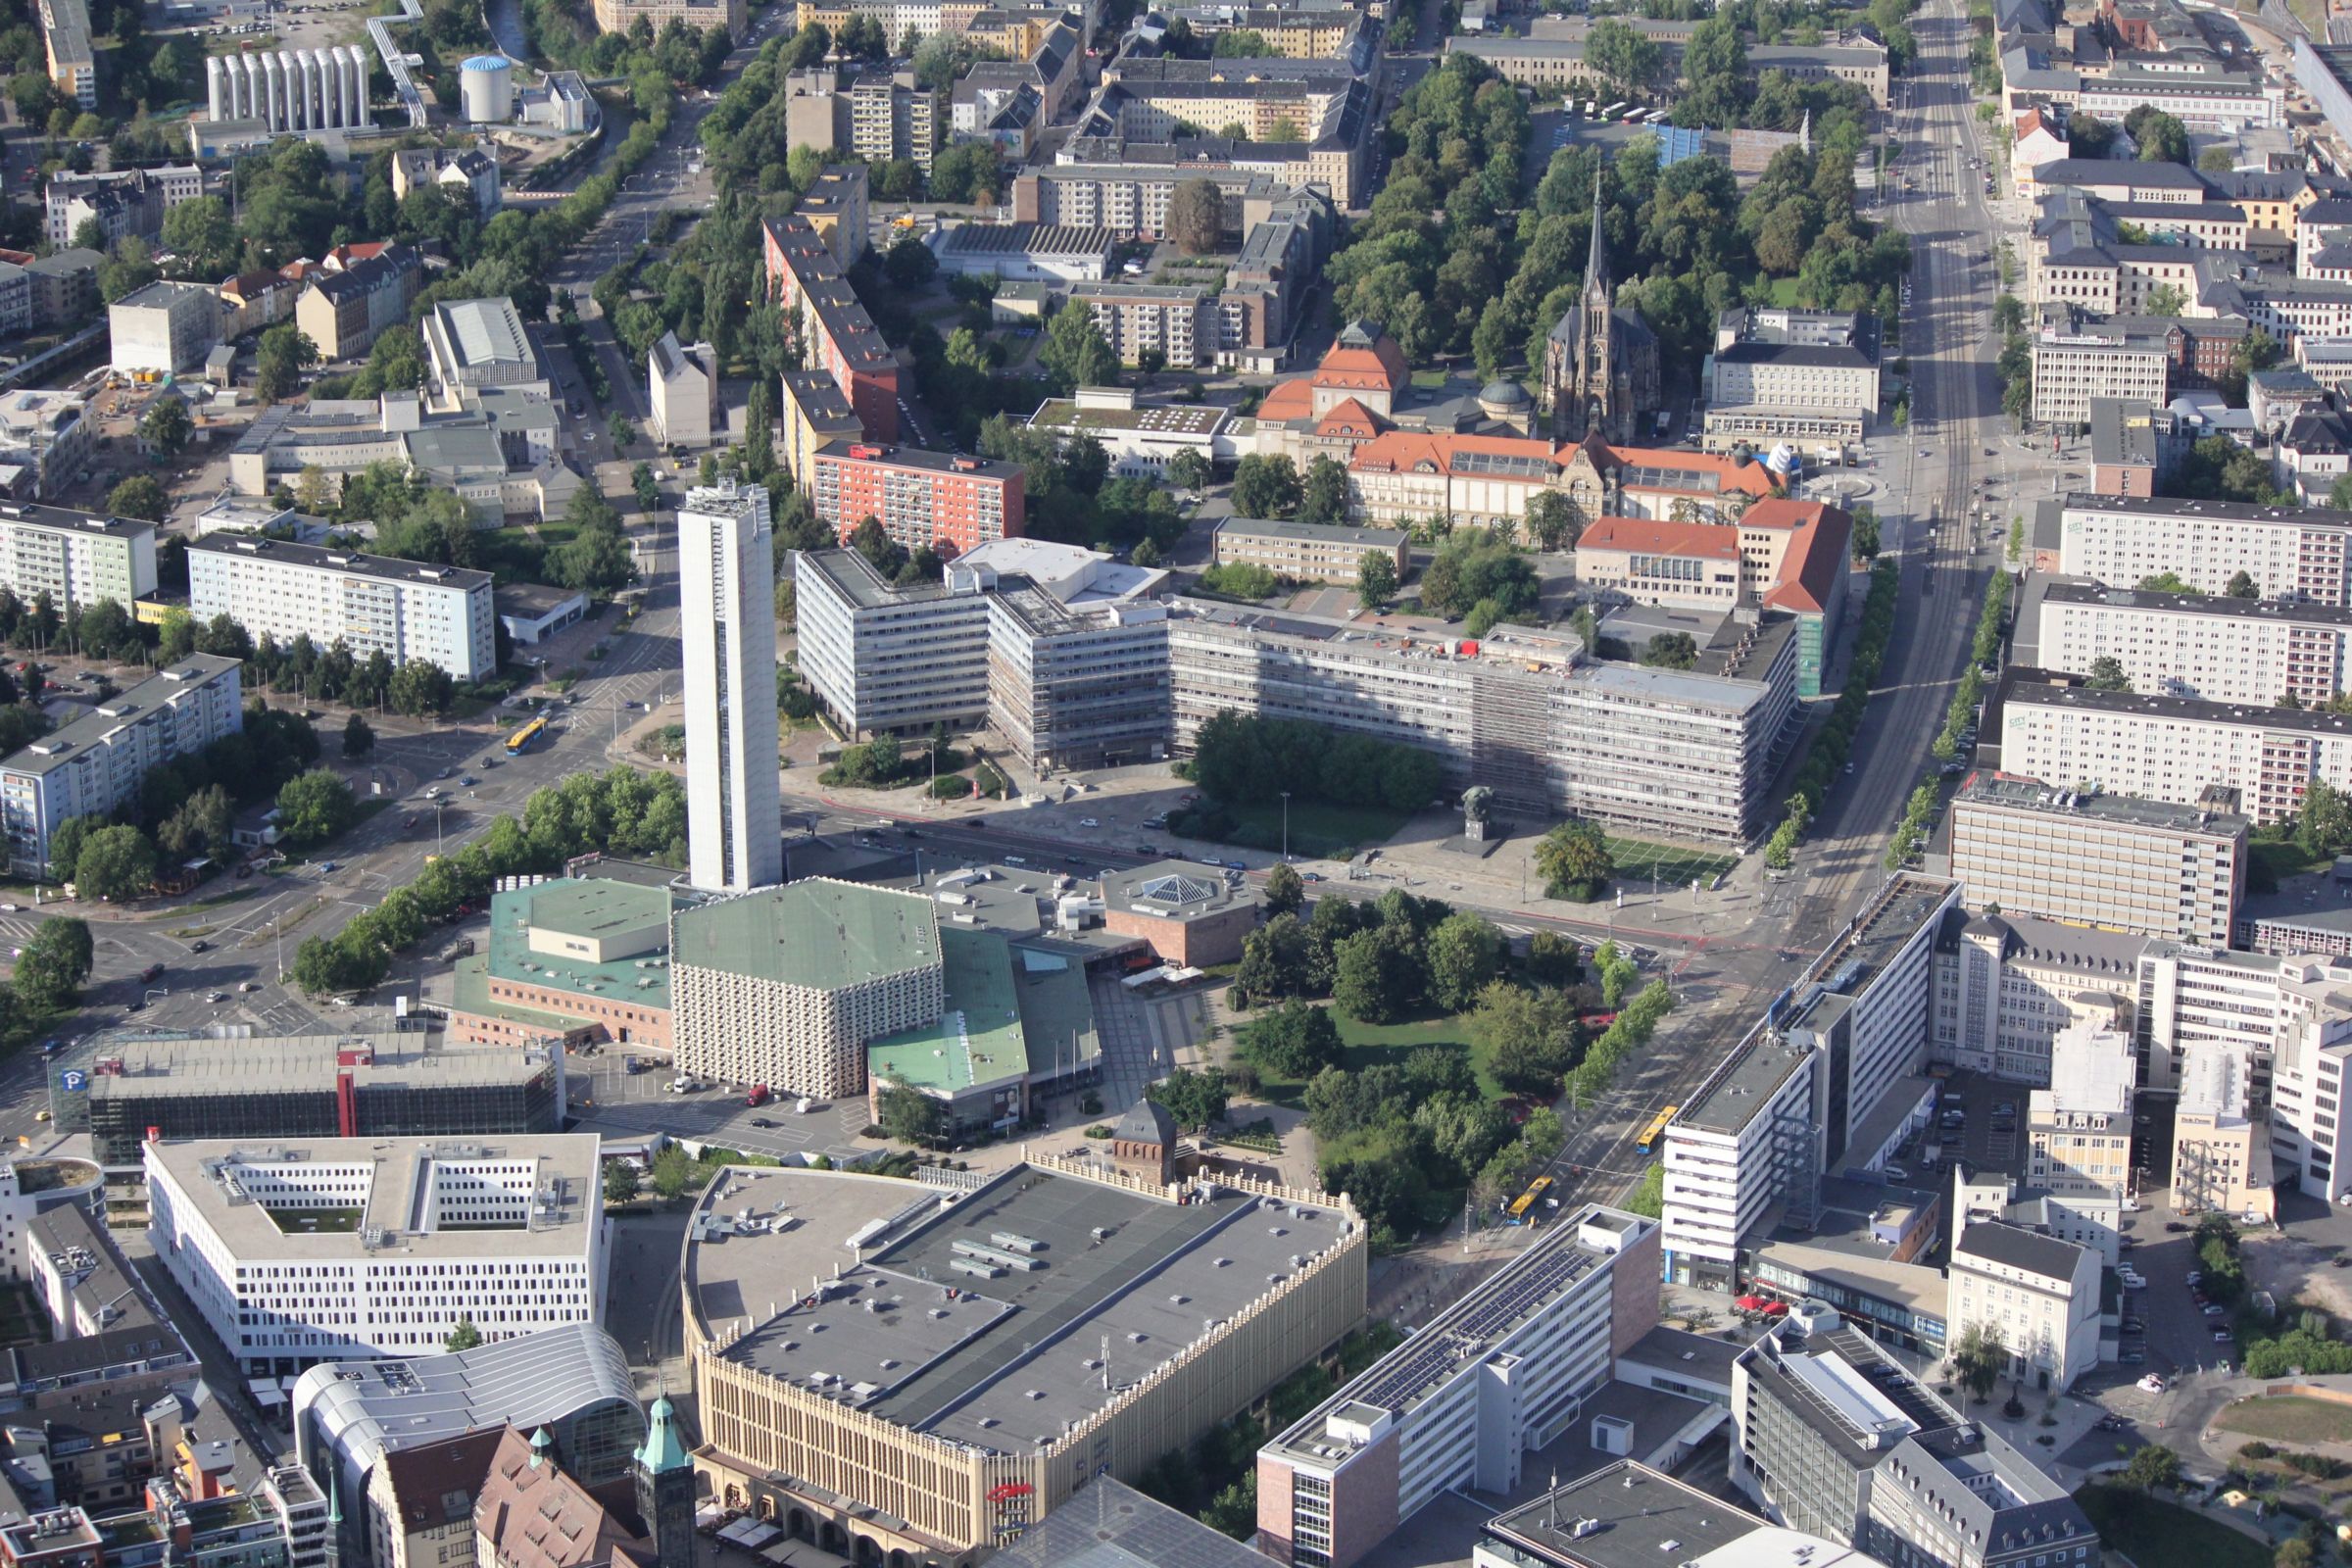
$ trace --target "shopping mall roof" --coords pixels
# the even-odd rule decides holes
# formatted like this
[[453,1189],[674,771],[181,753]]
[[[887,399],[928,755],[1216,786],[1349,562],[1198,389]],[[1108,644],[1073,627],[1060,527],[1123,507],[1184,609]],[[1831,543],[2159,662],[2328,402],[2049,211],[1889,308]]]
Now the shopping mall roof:
[[716,901],[679,912],[674,921],[674,961],[811,989],[835,990],[937,963],[941,959],[938,923],[930,898],[824,878],[811,878],[733,899]]

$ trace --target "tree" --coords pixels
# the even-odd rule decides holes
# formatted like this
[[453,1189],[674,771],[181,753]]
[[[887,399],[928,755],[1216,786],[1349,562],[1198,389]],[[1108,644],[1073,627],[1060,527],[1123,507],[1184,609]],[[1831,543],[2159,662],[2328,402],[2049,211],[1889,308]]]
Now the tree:
[[1342,1054],[1342,1041],[1328,1009],[1294,998],[1249,1026],[1246,1035],[1249,1057],[1266,1072],[1284,1079],[1309,1080],[1325,1067],[1338,1065]]
[[1304,887],[1301,877],[1295,867],[1285,863],[1276,865],[1269,873],[1263,894],[1263,906],[1269,917],[1286,913],[1295,915],[1304,903]]
[[1637,92],[1646,87],[1660,73],[1661,51],[1657,42],[1612,17],[1594,21],[1586,39],[1585,64],[1620,88]]
[[1237,466],[1232,499],[1236,514],[1254,519],[1287,519],[1297,513],[1302,501],[1302,484],[1295,466],[1288,456],[1251,455],[1242,458]]
[[626,1159],[612,1159],[605,1164],[603,1178],[604,1200],[608,1209],[631,1202],[641,1194],[642,1179],[636,1166]]
[[2125,1484],[2144,1492],[2175,1489],[2180,1484],[2180,1466],[2179,1455],[2169,1448],[2156,1445],[2145,1445],[2132,1454],[2123,1474]]
[[1498,929],[1477,914],[1458,912],[1444,919],[1431,931],[1426,944],[1427,991],[1429,1002],[1450,1013],[1467,1007],[1483,989],[1499,974],[1506,952],[1505,940]]
[[355,710],[350,716],[345,726],[342,743],[343,756],[347,759],[359,759],[370,755],[375,745],[375,734],[363,714]]
[[2259,587],[2247,571],[2239,569],[2230,578],[2224,593],[2230,598],[2252,600],[2261,598]]
[[138,433],[149,446],[169,457],[174,457],[185,448],[193,433],[193,423],[186,406],[176,394],[165,394],[156,399],[139,422]]
[[2086,673],[2086,686],[2093,691],[2130,693],[2132,689],[2131,679],[2120,660],[2113,656],[2099,656],[2091,661]]
[[1957,1379],[1979,1403],[1984,1402],[2008,1365],[2009,1353],[1996,1327],[1985,1322],[1971,1323],[1949,1350]]
[[1235,976],[1235,987],[1254,1002],[1317,993],[1328,983],[1328,974],[1318,975],[1318,954],[1307,929],[1295,913],[1277,912],[1245,938],[1243,956]]
[[2194,588],[2175,571],[2168,570],[2163,572],[2148,575],[2139,580],[2135,587],[2140,591],[2184,594],[2196,592]]
[[433,661],[411,658],[392,671],[385,692],[385,701],[394,710],[409,716],[428,716],[445,711],[455,696],[455,679]]
[[1356,593],[1359,604],[1365,611],[1375,611],[1386,605],[1395,595],[1398,586],[1394,557],[1387,552],[1374,550],[1366,552],[1359,562]]
[[1347,467],[1329,455],[1319,455],[1311,460],[1301,479],[1298,520],[1317,525],[1335,525],[1345,522],[1348,501],[1348,482]]
[[157,868],[156,851],[147,836],[134,826],[115,825],[95,828],[85,835],[75,858],[74,879],[78,898],[117,902],[145,895],[153,883]]
[[319,363],[319,353],[315,341],[288,321],[269,328],[260,335],[256,359],[256,386],[258,398],[265,404],[282,401],[299,389],[301,371]]
[[2318,1560],[2317,1550],[2312,1540],[2299,1534],[2279,1543],[2275,1550],[2273,1568],[2314,1568]]
[[158,657],[160,662],[167,664],[179,661],[195,650],[198,632],[197,625],[191,613],[184,607],[172,606],[166,609],[158,626]]
[[1392,1022],[1413,1004],[1420,968],[1410,936],[1388,923],[1369,931],[1354,934],[1334,945],[1333,1004],[1348,1016],[1370,1023]]
[[110,512],[119,516],[154,522],[162,522],[169,511],[169,499],[161,484],[149,475],[135,474],[119,482],[109,494],[107,505]]
[[1881,523],[1874,507],[1865,504],[1855,507],[1852,512],[1851,552],[1853,559],[1866,563],[1875,561],[1881,552],[1882,546]]
[[461,1315],[445,1339],[445,1350],[455,1353],[473,1349],[483,1345],[483,1337],[469,1315]]
[[336,774],[324,769],[313,769],[288,780],[279,790],[275,803],[281,814],[279,825],[282,833],[297,845],[310,846],[325,842],[345,830],[357,814],[352,788]]
[[1645,646],[1640,660],[1642,665],[1688,670],[1696,664],[1697,651],[1694,639],[1690,634],[1682,632],[1667,632],[1653,635]]
[[917,289],[931,281],[938,271],[937,256],[922,239],[910,234],[893,244],[884,259],[884,270],[892,285],[904,290]]
[[889,1137],[908,1145],[926,1146],[937,1142],[946,1126],[946,1108],[940,1102],[900,1080],[889,1080],[879,1097],[879,1123]]
[[934,158],[929,181],[930,195],[933,201],[994,205],[1002,182],[1000,152],[994,143],[987,141],[956,142],[940,150]]
[[[657,510],[661,499],[661,493],[657,476],[649,463],[639,462],[633,466],[630,475],[631,488],[642,513],[651,514]],[[764,392],[764,382],[756,384],[756,392]]]
[[2316,776],[2306,782],[2296,822],[2296,838],[2312,854],[2334,854],[2352,843],[2352,799]]
[[1166,237],[1188,256],[1202,256],[1219,250],[1224,238],[1224,197],[1215,181],[1204,176],[1181,180],[1171,191],[1163,225]]
[[1558,1091],[1561,1076],[1570,1066],[1574,1051],[1573,1016],[1563,993],[1552,989],[1531,990],[1496,980],[1481,990],[1467,1023],[1471,1037],[1486,1049],[1495,1079],[1512,1092],[1548,1097]]
[[2145,304],[2145,314],[2153,317],[2179,318],[2185,312],[2187,301],[2183,289],[2169,283],[2159,285],[2149,291]]
[[12,978],[19,999],[33,1011],[62,1010],[77,1004],[79,987],[90,975],[95,956],[90,928],[81,919],[61,917],[45,920],[25,943]]
[[2153,111],[2142,122],[2139,128],[2131,132],[2138,146],[2140,160],[2144,162],[2169,162],[2186,164],[2190,162],[2190,143],[2182,122],[2168,114]]
[[1554,552],[1574,549],[1581,534],[1581,526],[1573,505],[1565,494],[1557,490],[1545,489],[1539,492],[1527,503],[1525,528],[1528,540],[1540,550]]
[[1182,1129],[1203,1129],[1225,1115],[1228,1102],[1228,1088],[1222,1070],[1211,1067],[1200,1072],[1178,1068],[1166,1078],[1146,1088],[1147,1097],[1166,1108]]
[[1178,488],[1196,491],[1202,489],[1210,482],[1212,475],[1211,466],[1207,459],[1195,449],[1188,448],[1179,452],[1166,463],[1164,473],[1168,483]]
[[1055,313],[1037,354],[1038,362],[1071,387],[1116,385],[1119,361],[1086,306],[1074,303]]
[[1552,828],[1534,850],[1536,868],[1544,880],[1547,896],[1588,903],[1600,897],[1616,870],[1604,832],[1590,822],[1566,822]]
[[165,214],[161,232],[164,248],[180,258],[179,275],[212,278],[232,269],[236,263],[238,239],[227,202],[211,195],[181,202]]

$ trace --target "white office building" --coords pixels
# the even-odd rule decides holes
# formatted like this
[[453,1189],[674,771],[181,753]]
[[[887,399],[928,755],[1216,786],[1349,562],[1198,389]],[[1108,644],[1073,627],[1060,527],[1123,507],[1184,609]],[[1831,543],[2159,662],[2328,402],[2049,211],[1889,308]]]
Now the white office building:
[[2276,956],[2175,942],[2150,941],[2137,961],[2133,1020],[2141,1085],[2160,1090],[2180,1090],[2190,1054],[2208,1048],[2222,1050],[2243,1064],[2247,1104],[2271,1105],[2276,1059],[2299,1019],[2328,1009],[2328,999],[2341,987],[2352,986],[2352,977],[2318,956]]
[[137,799],[142,778],[156,765],[200,751],[242,727],[238,660],[194,653],[0,761],[0,826],[5,826],[11,870],[20,876],[49,877],[50,840],[56,829],[70,817],[109,814]]
[[152,1142],[143,1147],[155,1252],[248,1375],[290,1376],[321,1360],[437,1354],[459,1322],[469,1321],[488,1342],[602,1319],[608,1255],[598,1137],[580,1134],[389,1143],[364,1138],[291,1140],[272,1146],[228,1141]]
[[2268,1116],[2269,1149],[2277,1177],[2293,1181],[2303,1194],[2328,1201],[2352,1186],[2352,1116],[2343,1114],[2344,1097],[2352,1082],[2347,1080],[2347,1062],[2352,1062],[2352,975],[2313,967],[2313,978],[2291,988],[2292,1011],[2275,1045],[2273,1088]]
[[191,612],[200,623],[225,612],[258,641],[267,633],[282,645],[305,633],[322,650],[340,641],[361,661],[380,651],[397,666],[416,659],[437,664],[459,681],[478,681],[496,674],[494,612],[490,572],[360,554],[241,533],[216,533],[187,547]]
[[690,489],[678,514],[681,624],[687,739],[690,878],[694,886],[710,891],[745,892],[783,880],[778,754],[772,520],[765,487],[729,484]]
[[2174,572],[2197,594],[2221,595],[2240,570],[2250,575],[2262,599],[2291,598],[2338,608],[2352,604],[2352,513],[2316,509],[2277,508],[2230,502],[2070,493],[2064,500],[2058,572],[2116,585],[2133,585],[2151,576]]
[[2352,685],[2352,609],[2290,601],[2238,599],[2217,594],[2175,594],[2082,582],[2046,583],[2040,595],[2037,662],[2050,669],[2083,674],[2100,658],[2116,659],[2134,692],[2228,703],[2274,704],[2289,693],[2306,706],[2319,706]]
[[2098,1364],[2100,1253],[2092,1249],[1995,1220],[1982,1220],[1963,1229],[1952,1247],[1949,1273],[1949,1344],[1981,1325],[1997,1336],[2011,1357],[2008,1372],[2039,1389],[2063,1391]]
[[222,306],[218,292],[210,286],[158,279],[109,306],[111,368],[121,373],[175,374],[196,369],[220,339]]
[[1852,1140],[1903,1080],[1923,1072],[1928,1060],[1932,982],[1936,940],[1962,894],[1958,883],[1902,873],[1890,879],[1679,1110],[1664,1134],[1664,1277],[1678,1282],[1720,1286],[1746,1279],[1749,1255],[1779,1204],[1801,1218],[1815,1208],[1821,1177],[1858,1154],[1867,1161],[1877,1151],[1851,1149]]
[[1577,1424],[1587,1400],[1610,1381],[1613,1362],[1657,1325],[1658,1228],[1652,1221],[1614,1209],[1590,1205],[1562,1214],[1519,1255],[1439,1312],[1421,1330],[1260,1448],[1257,1459],[1260,1541],[1281,1562],[1352,1564],[1437,1495],[1449,1492],[1510,1493],[1522,1483],[1525,1453],[1547,1445]]
[[1954,912],[1947,915],[1937,941],[1930,1060],[2030,1086],[2051,1086],[2057,1037],[2075,1023],[2112,1023],[2132,993],[2148,938],[2023,915]]
[[978,593],[959,592],[946,580],[898,586],[882,576],[863,556],[852,550],[796,551],[792,564],[798,630],[798,666],[812,691],[851,736],[923,732],[939,722],[960,730],[984,722],[988,711],[988,606]]

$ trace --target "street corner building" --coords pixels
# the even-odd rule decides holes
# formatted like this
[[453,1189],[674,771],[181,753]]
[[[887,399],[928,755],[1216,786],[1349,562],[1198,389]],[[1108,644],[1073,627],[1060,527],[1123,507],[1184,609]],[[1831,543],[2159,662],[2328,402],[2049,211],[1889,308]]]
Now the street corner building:
[[710,1496],[840,1556],[893,1568],[967,1568],[1103,1478],[1127,1481],[1253,1401],[1358,1324],[1365,1309],[1367,1234],[1349,1200],[1214,1175],[1162,1183],[1141,1172],[1037,1154],[971,1190],[936,1189],[856,1173],[736,1168],[717,1178],[691,1220],[682,1274],[683,1317],[706,1444],[693,1455]]

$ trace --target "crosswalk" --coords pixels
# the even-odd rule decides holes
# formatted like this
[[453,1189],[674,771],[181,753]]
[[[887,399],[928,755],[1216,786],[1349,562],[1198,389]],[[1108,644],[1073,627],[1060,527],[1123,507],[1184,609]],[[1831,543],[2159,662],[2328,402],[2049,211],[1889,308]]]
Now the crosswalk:
[[0,937],[21,941],[28,939],[45,923],[45,918],[25,916],[0,916]]

